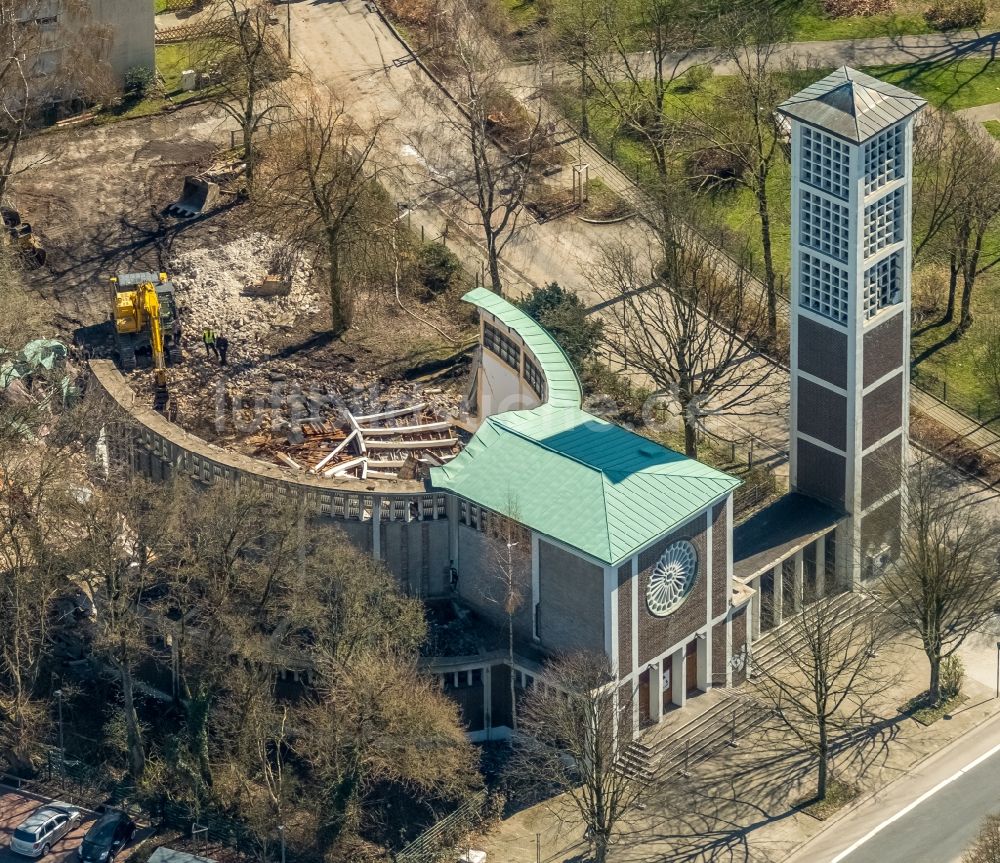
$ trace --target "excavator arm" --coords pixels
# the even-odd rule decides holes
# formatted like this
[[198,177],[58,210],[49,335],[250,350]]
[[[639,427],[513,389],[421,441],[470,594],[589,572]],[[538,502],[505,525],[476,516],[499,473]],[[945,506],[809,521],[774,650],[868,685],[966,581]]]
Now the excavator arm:
[[160,302],[154,286],[150,283],[142,283],[137,292],[137,298],[140,316],[145,317],[149,327],[150,335],[150,342],[154,367],[154,376],[157,401],[165,404],[168,397],[165,349],[160,314]]

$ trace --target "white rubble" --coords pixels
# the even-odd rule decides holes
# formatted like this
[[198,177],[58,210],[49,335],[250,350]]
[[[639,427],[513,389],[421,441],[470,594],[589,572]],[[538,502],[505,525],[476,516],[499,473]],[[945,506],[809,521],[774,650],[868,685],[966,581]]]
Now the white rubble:
[[316,313],[320,308],[317,295],[309,286],[312,266],[299,255],[292,269],[292,286],[289,296],[267,297],[246,296],[242,293],[248,285],[260,282],[272,269],[282,250],[280,243],[273,238],[258,232],[253,232],[219,246],[188,249],[176,253],[167,267],[175,285],[187,342],[190,347],[201,341],[202,330],[209,326],[217,336],[224,334],[231,343],[251,352],[275,328],[291,328],[298,316]]

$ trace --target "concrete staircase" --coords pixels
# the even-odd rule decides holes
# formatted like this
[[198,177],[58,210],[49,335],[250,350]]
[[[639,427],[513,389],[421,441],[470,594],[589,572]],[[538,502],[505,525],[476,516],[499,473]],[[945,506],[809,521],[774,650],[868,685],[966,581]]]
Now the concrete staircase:
[[731,691],[713,706],[689,721],[662,735],[648,734],[641,739],[633,742],[623,750],[621,758],[622,769],[629,775],[645,782],[684,773],[695,765],[712,757],[731,745],[738,743],[741,736],[764,721],[769,714],[767,708],[751,698],[736,691]]
[[[776,629],[764,633],[752,646],[751,668],[769,671],[781,662],[783,656],[790,651],[806,645],[804,635],[794,630],[794,621],[789,620]],[[821,599],[818,603],[826,605],[824,613],[831,615],[836,619],[845,619],[849,616],[869,612],[876,606],[877,600],[866,592],[843,592],[832,596]],[[780,632],[781,638],[776,634]]]

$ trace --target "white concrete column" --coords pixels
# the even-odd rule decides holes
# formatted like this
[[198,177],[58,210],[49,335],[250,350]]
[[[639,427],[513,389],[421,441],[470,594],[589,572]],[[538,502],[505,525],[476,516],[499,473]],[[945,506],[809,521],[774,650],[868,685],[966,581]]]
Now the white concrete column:
[[652,722],[658,723],[662,720],[663,712],[663,682],[662,673],[663,663],[667,660],[661,660],[660,662],[654,663],[649,667],[650,682],[649,691],[649,711]]
[[793,612],[798,614],[802,609],[804,598],[804,553],[801,549],[795,553],[793,560]]
[[707,692],[711,687],[711,666],[712,644],[712,630],[710,627],[704,637],[697,639],[696,655],[697,661],[697,685],[700,691]]
[[816,576],[816,598],[822,598],[825,594],[825,577],[826,573],[825,564],[825,556],[826,536],[822,534],[815,542]]
[[491,683],[491,666],[487,665],[483,669],[482,675],[483,683],[484,725],[485,736],[487,740],[492,740],[492,727],[491,694],[492,690]]
[[683,707],[686,701],[686,688],[684,649],[682,648],[673,653],[666,661],[671,661],[672,703],[677,706]]
[[759,575],[750,584],[754,591],[748,611],[750,618],[747,623],[748,639],[751,643],[760,638],[761,634],[762,606],[761,579]]
[[783,617],[783,568],[781,562],[773,567],[772,608],[773,626],[776,627],[781,624]]
[[381,559],[381,533],[380,528],[381,518],[382,500],[380,496],[376,495],[373,497],[372,516],[372,556],[376,559]]

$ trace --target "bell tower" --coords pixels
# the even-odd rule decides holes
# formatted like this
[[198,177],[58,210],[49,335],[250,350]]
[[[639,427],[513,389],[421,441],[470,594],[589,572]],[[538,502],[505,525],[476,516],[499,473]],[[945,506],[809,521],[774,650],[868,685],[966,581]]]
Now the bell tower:
[[790,477],[792,490],[818,498],[844,511],[848,517],[835,539],[843,576],[852,583],[876,572],[898,553],[902,505],[902,472],[908,440],[909,382],[912,159],[913,123],[925,100],[844,66],[785,101],[778,110],[790,121],[792,160]]

